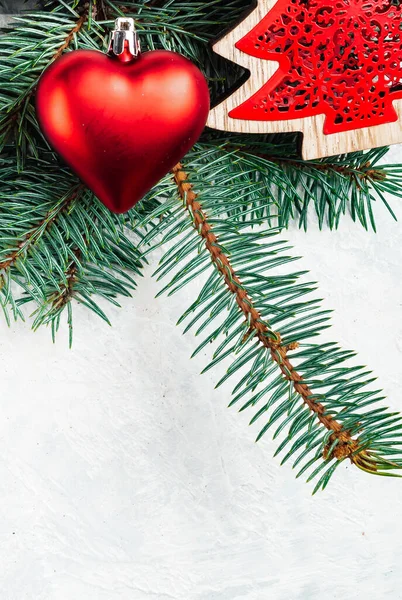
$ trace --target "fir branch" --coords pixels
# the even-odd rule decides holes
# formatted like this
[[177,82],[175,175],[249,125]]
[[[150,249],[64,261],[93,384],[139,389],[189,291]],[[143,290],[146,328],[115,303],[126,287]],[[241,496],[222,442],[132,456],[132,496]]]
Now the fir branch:
[[58,49],[53,56],[53,60],[56,60],[61,57],[62,54],[69,48],[72,41],[75,35],[79,33],[84,25],[88,18],[88,9],[87,7],[83,13],[77,21],[75,25],[68,34],[65,39],[62,45]]
[[278,366],[285,380],[291,383],[294,389],[308,407],[317,417],[320,422],[331,434],[328,444],[324,451],[324,457],[328,459],[331,452],[338,459],[350,458],[351,462],[358,466],[362,464],[369,465],[371,470],[377,471],[377,466],[364,449],[359,449],[359,444],[344,427],[325,411],[325,406],[316,400],[314,393],[299,374],[290,361],[288,355],[289,351],[296,350],[299,346],[298,342],[293,342],[288,345],[283,345],[280,333],[272,330],[255,307],[252,299],[236,274],[227,255],[220,244],[195,193],[186,173],[180,163],[173,169],[173,173],[180,197],[184,202],[192,219],[194,228],[204,241],[213,263],[222,276],[227,288],[234,297],[239,308],[242,312],[248,325],[248,330],[244,342],[254,335],[269,352],[272,359]]
[[79,266],[79,263],[82,259],[82,253],[79,248],[75,248],[73,252],[74,252],[76,259],[70,264],[65,273],[65,276],[67,283],[62,285],[59,293],[55,294],[55,298],[51,298],[52,308],[57,310],[66,306],[72,299],[74,295],[74,284],[77,279],[77,275]]
[[50,230],[60,213],[68,209],[73,202],[78,199],[84,188],[83,184],[78,184],[73,187],[66,196],[61,198],[59,202],[54,206],[35,224],[29,230],[17,244],[17,247],[8,251],[3,248],[3,255],[0,261],[0,271],[6,272],[20,259],[25,260],[27,254],[31,251],[33,246],[39,241],[44,234]]
[[[0,140],[3,145],[3,166],[0,170],[1,201],[0,234],[0,257],[3,267],[0,301],[17,315],[23,303],[33,301],[38,304],[34,325],[59,323],[60,306],[70,310],[72,300],[82,297],[87,306],[106,320],[106,316],[89,299],[97,292],[114,301],[119,293],[128,294],[133,282],[124,285],[126,270],[135,272],[142,259],[126,233],[152,209],[164,215],[161,226],[168,231],[171,221],[168,209],[161,207],[161,201],[171,195],[171,183],[166,179],[150,193],[147,199],[123,218],[106,217],[106,211],[83,189],[80,203],[73,202],[58,213],[54,221],[43,228],[43,223],[78,182],[49,149],[39,129],[33,104],[36,82],[46,66],[63,52],[76,48],[105,49],[105,26],[111,25],[114,18],[122,14],[136,18],[141,34],[143,48],[167,48],[181,52],[203,67],[210,79],[213,97],[233,78],[239,77],[219,57],[211,55],[205,44],[229,22],[235,21],[248,2],[240,0],[189,3],[181,0],[162,0],[152,4],[144,0],[129,2],[106,0],[95,3],[71,2],[46,2],[44,10],[18,17],[12,30],[0,37],[0,122],[4,125]],[[399,194],[402,172],[398,166],[377,166],[381,150],[335,158],[330,162],[304,163],[295,156],[295,136],[273,136],[265,138],[225,136],[207,130],[201,142],[187,157],[201,173],[212,164],[219,164],[219,170],[214,173],[215,184],[229,200],[224,210],[233,223],[265,223],[287,227],[295,217],[301,226],[307,227],[310,207],[314,205],[321,227],[326,219],[331,227],[338,226],[341,216],[348,211],[365,226],[374,222],[372,204],[376,195],[387,204],[386,193]],[[73,294],[67,293],[69,268],[74,264],[77,249],[80,253],[74,277]],[[24,297],[15,298],[11,292],[12,281],[25,289]],[[123,233],[124,257],[117,251]],[[59,302],[59,298],[68,298],[68,303]],[[108,18],[107,23],[98,22],[100,18]],[[50,174],[42,185],[44,173]]]
[[43,11],[19,17],[15,29],[0,37],[0,121],[3,125],[0,141],[4,151],[0,168],[0,303],[6,318],[23,316],[23,306],[35,304],[33,328],[48,324],[55,335],[66,312],[71,344],[73,303],[77,301],[109,323],[97,299],[102,298],[118,305],[118,296],[132,294],[146,258],[139,248],[167,245],[156,274],[159,279],[170,277],[162,292],[175,293],[199,276],[208,276],[199,295],[179,321],[187,321],[186,332],[197,325],[197,335],[207,332],[194,354],[220,340],[206,371],[225,360],[232,361],[217,386],[240,374],[230,405],[242,404],[240,409],[257,408],[251,423],[269,415],[258,436],[258,440],[276,423],[275,438],[281,438],[277,452],[286,452],[282,462],[293,459],[300,475],[311,469],[308,479],[318,478],[314,491],[326,486],[337,467],[347,458],[361,469],[379,475],[395,475],[402,466],[402,437],[401,416],[384,408],[380,391],[373,389],[371,372],[349,362],[354,355],[331,343],[314,344],[311,340],[328,327],[328,313],[311,294],[316,285],[304,281],[305,272],[280,272],[295,260],[276,233],[295,218],[305,228],[313,205],[321,227],[325,221],[335,228],[346,211],[366,227],[374,222],[372,203],[378,198],[387,205],[386,193],[401,196],[402,166],[382,165],[385,148],[307,163],[297,159],[297,136],[235,136],[206,131],[200,143],[187,155],[186,162],[191,184],[180,165],[175,169],[174,179],[167,177],[136,207],[125,216],[112,215],[58,160],[41,137],[32,101],[37,80],[47,65],[64,52],[76,48],[105,49],[105,29],[115,17],[124,15],[136,17],[144,49],[163,48],[178,51],[199,64],[209,78],[213,99],[243,76],[241,70],[212,54],[205,44],[248,6],[248,0],[206,1],[160,0],[156,2],[112,0],[47,2]]
[[[234,139],[218,146],[219,150],[227,155],[227,161],[231,163],[231,171],[248,173],[247,168],[254,170],[249,174],[254,184],[254,192],[249,204],[257,207],[251,216],[258,213],[261,219],[272,222],[272,207],[276,204],[277,225],[287,228],[296,218],[300,227],[307,229],[312,209],[316,212],[320,229],[326,224],[332,229],[338,227],[342,216],[349,213],[354,221],[359,221],[366,229],[370,226],[376,231],[375,217],[373,206],[380,201],[390,213],[392,217],[396,218],[386,196],[401,197],[402,173],[398,165],[386,165],[382,164],[388,149],[382,148],[314,161],[304,161],[295,157],[291,158],[275,155],[275,148],[270,142],[262,142],[249,146],[246,138],[241,142],[233,143]],[[204,143],[206,148],[216,147],[210,143]],[[257,204],[256,192],[262,198]]]
[[172,295],[203,274],[208,276],[197,298],[178,321],[188,321],[185,332],[197,326],[196,335],[206,332],[193,357],[212,344],[217,344],[212,360],[202,372],[208,371],[223,361],[231,361],[217,388],[236,375],[240,377],[234,388],[230,407],[241,402],[240,411],[257,408],[250,425],[269,414],[268,420],[256,437],[259,441],[275,423],[274,439],[280,439],[276,454],[286,451],[282,464],[292,458],[300,476],[309,470],[308,481],[318,478],[314,491],[325,488],[338,466],[347,459],[360,469],[376,475],[396,476],[402,465],[402,417],[379,404],[383,398],[379,390],[373,389],[374,377],[363,367],[348,363],[355,354],[342,350],[334,343],[315,344],[310,341],[328,327],[329,311],[321,310],[319,301],[310,297],[315,285],[303,282],[304,272],[281,273],[283,266],[296,260],[286,253],[287,245],[277,238],[278,228],[257,229],[258,219],[249,220],[250,208],[237,200],[238,188],[230,188],[220,177],[227,158],[215,150],[200,159],[199,149],[190,155],[191,184],[180,165],[174,170],[175,183],[182,206],[172,197],[164,202],[164,218],[159,222],[162,206],[145,217],[139,227],[149,228],[141,244],[152,248],[169,244],[154,275],[160,280],[169,276],[168,282],[160,292]]
[[[375,181],[383,181],[387,178],[382,169],[374,168],[370,161],[365,161],[361,166],[361,170],[353,169],[350,165],[340,164],[328,158],[328,162],[312,161],[305,161],[282,157],[269,157],[269,160],[284,167],[290,167],[307,171],[314,169],[330,174],[335,172],[346,177],[352,178],[356,177],[366,183],[371,179]],[[261,155],[255,154],[263,158],[268,158]]]
[[[118,295],[129,296],[136,285],[133,276],[140,276],[143,259],[136,248],[136,241],[127,237],[126,218],[111,214],[104,206],[97,202],[84,186],[59,167],[41,161],[39,165],[30,159],[23,174],[17,172],[14,165],[7,163],[0,167],[0,179],[3,183],[0,217],[0,262],[2,282],[1,292],[3,311],[9,304],[15,317],[20,315],[19,308],[28,303],[35,303],[33,328],[50,323],[54,335],[58,329],[63,311],[67,310],[70,329],[73,299],[82,303],[108,323],[108,318],[92,297],[100,296],[115,304]],[[15,299],[15,294],[22,289],[23,295]],[[17,289],[11,290],[12,283],[17,283]]]
[[[5,64],[0,75],[0,83],[4,81],[4,89],[0,96],[0,152],[9,143],[15,141],[18,168],[22,169],[29,148],[35,152],[34,147],[36,139],[43,140],[36,118],[33,103],[39,77],[47,66],[62,55],[70,46],[72,42],[81,31],[88,18],[88,4],[80,15],[74,11],[76,21],[72,23],[70,14],[59,20],[57,13],[62,11],[63,7],[59,7],[52,16],[46,14],[46,21],[40,18],[40,14],[16,17],[17,25],[12,33],[7,33],[0,38],[0,55]],[[55,40],[56,46],[53,50],[49,44],[49,38]],[[33,50],[37,51],[37,56],[32,60]],[[49,19],[52,24],[49,31]],[[67,36],[64,32],[68,28]]]

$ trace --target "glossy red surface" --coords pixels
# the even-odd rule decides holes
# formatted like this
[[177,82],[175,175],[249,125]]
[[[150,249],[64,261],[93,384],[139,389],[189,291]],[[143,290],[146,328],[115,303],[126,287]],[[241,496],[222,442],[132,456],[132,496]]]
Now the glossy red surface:
[[121,213],[126,211],[142,198],[188,151],[199,137],[205,125],[209,110],[209,94],[206,82],[198,68],[185,58],[175,53],[164,51],[149,52],[130,62],[124,58],[110,57],[98,51],[80,50],[65,55],[52,64],[43,74],[38,85],[36,106],[38,119],[44,134],[50,144],[78,176],[110,210]]

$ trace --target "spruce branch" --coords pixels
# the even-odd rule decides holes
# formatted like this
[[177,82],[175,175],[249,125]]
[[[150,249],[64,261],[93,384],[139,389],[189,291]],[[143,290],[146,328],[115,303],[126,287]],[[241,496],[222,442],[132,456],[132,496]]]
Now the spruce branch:
[[49,231],[55,221],[60,213],[68,209],[73,202],[78,199],[84,188],[83,184],[77,184],[68,192],[66,196],[62,197],[56,205],[51,207],[44,217],[40,219],[37,223],[32,225],[29,231],[23,235],[22,239],[17,244],[16,249],[3,249],[4,253],[0,261],[0,271],[7,272],[12,268],[19,259],[25,260],[32,248],[41,238],[45,233]]
[[[248,2],[240,0],[189,3],[178,0],[124,2],[108,0],[94,3],[70,1],[46,2],[43,10],[18,16],[13,28],[0,37],[0,143],[3,149],[1,169],[0,260],[3,264],[0,297],[4,311],[8,306],[14,316],[21,315],[20,307],[33,301],[37,306],[34,325],[47,324],[57,327],[63,310],[71,311],[72,303],[79,298],[107,322],[107,317],[92,301],[92,296],[98,294],[116,302],[119,294],[129,294],[135,283],[126,277],[128,273],[138,274],[143,258],[136,249],[137,238],[131,239],[131,229],[144,236],[136,225],[149,213],[163,215],[160,225],[168,231],[173,219],[165,200],[172,194],[171,183],[168,178],[155,188],[144,201],[123,218],[106,215],[106,211],[84,187],[78,199],[68,203],[67,196],[80,184],[45,143],[38,126],[33,103],[37,80],[43,71],[57,56],[76,48],[105,49],[105,31],[117,16],[124,14],[136,18],[144,49],[165,48],[181,52],[205,69],[214,99],[230,81],[238,80],[239,72],[209,52],[206,45],[227,23],[235,21]],[[266,138],[224,136],[207,130],[201,141],[186,159],[202,174],[212,164],[220,165],[214,174],[215,185],[229,201],[225,203],[224,212],[234,225],[261,224],[284,227],[297,218],[301,227],[307,227],[313,206],[318,215],[320,227],[327,221],[332,228],[338,226],[342,216],[348,212],[366,227],[375,221],[371,204],[378,198],[387,204],[386,192],[399,196],[402,171],[399,166],[380,166],[385,150],[373,151],[311,163],[299,161],[295,152],[295,136],[273,136]],[[10,292],[13,282],[25,291],[22,297]]]
[[[218,382],[217,388],[236,375],[240,377],[233,390],[230,406],[241,403],[240,410],[256,409],[250,425],[269,415],[257,437],[259,441],[275,424],[274,439],[280,440],[276,454],[285,452],[282,464],[292,458],[300,476],[309,470],[308,481],[318,478],[313,492],[325,488],[338,466],[347,459],[360,469],[376,475],[397,476],[402,464],[402,417],[382,406],[383,395],[373,387],[374,378],[365,368],[351,363],[354,353],[342,350],[334,343],[312,343],[312,339],[328,327],[329,311],[321,309],[320,302],[310,296],[315,284],[303,282],[305,272],[282,273],[283,268],[296,259],[286,253],[288,246],[278,238],[278,228],[258,228],[259,221],[244,219],[236,199],[237,191],[220,184],[219,174],[226,156],[211,152],[205,163],[195,150],[185,171],[179,164],[172,173],[181,204],[172,197],[164,203],[164,219],[158,220],[161,208],[145,217],[138,227],[148,229],[141,244],[151,248],[169,245],[155,273],[158,280],[170,277],[160,293],[174,294],[201,275],[208,277],[197,298],[178,321],[188,321],[185,332],[197,326],[196,335],[205,334],[193,357],[214,343],[213,359],[202,372],[208,371],[223,361],[230,361],[226,373]],[[246,205],[242,207],[246,216],[250,212]],[[191,171],[191,184],[186,175]]]
[[50,298],[52,308],[56,310],[64,308],[72,299],[74,295],[74,283],[76,282],[79,269],[79,265],[82,259],[82,253],[79,248],[75,248],[73,251],[75,258],[67,268],[65,274],[66,283],[62,284],[58,293],[55,293],[53,298]]
[[255,336],[264,347],[269,351],[272,361],[277,364],[285,380],[289,382],[302,400],[317,417],[319,421],[331,434],[328,444],[324,451],[324,458],[329,458],[331,452],[336,459],[350,458],[351,462],[358,466],[363,465],[375,472],[377,467],[375,462],[366,451],[359,448],[359,441],[352,439],[351,432],[344,429],[343,425],[326,412],[324,406],[316,400],[314,393],[299,374],[289,359],[289,351],[296,350],[299,346],[298,342],[293,342],[288,345],[283,345],[281,334],[273,330],[262,317],[236,274],[230,261],[214,232],[200,203],[191,183],[189,183],[187,174],[183,169],[182,165],[178,164],[173,170],[173,174],[180,196],[184,202],[193,221],[194,228],[204,241],[213,263],[222,276],[228,290],[235,297],[237,305],[244,315],[248,328],[244,341]]
[[79,33],[84,25],[88,18],[88,9],[87,7],[81,16],[80,16],[75,25],[68,34],[65,39],[62,45],[58,49],[53,56],[53,60],[57,60],[70,46],[70,45],[73,40],[75,35]]
[[13,30],[0,37],[0,54],[2,65],[0,80],[4,82],[0,96],[0,142],[3,152],[3,162],[0,166],[0,181],[2,185],[0,223],[0,303],[8,321],[10,307],[14,318],[22,316],[21,308],[26,304],[35,303],[33,329],[43,324],[50,324],[54,336],[59,327],[61,317],[66,309],[71,341],[72,329],[72,304],[74,300],[85,305],[109,323],[107,316],[92,296],[98,295],[117,305],[117,295],[129,296],[136,285],[133,275],[140,275],[143,260],[129,236],[125,219],[111,215],[58,160],[44,141],[36,119],[33,102],[38,79],[44,69],[77,42],[86,47],[98,47],[99,39],[103,45],[102,30],[95,22],[91,21],[91,37],[84,26],[90,19],[90,6],[88,2],[74,7],[58,3],[51,12],[39,12],[19,17]]
[[[115,304],[119,295],[129,296],[136,285],[133,276],[140,276],[143,259],[136,247],[137,242],[130,234],[126,226],[126,218],[112,214],[79,182],[66,171],[52,164],[28,160],[26,170],[20,175],[14,165],[6,162],[0,169],[0,179],[3,183],[0,218],[0,272],[2,279],[1,294],[3,310],[9,305],[15,316],[20,316],[19,308],[28,303],[35,303],[33,328],[50,323],[54,335],[58,329],[63,311],[67,310],[70,330],[73,299],[85,305],[108,323],[107,317],[92,296],[100,296]],[[24,291],[21,296],[14,298],[18,291]],[[12,283],[18,285],[12,290]]]
[[[33,102],[39,77],[47,66],[62,55],[70,46],[72,42],[81,31],[88,18],[88,6],[84,7],[82,14],[72,12],[76,20],[72,22],[70,14],[61,19],[57,15],[57,9],[54,16],[46,14],[46,21],[40,19],[40,14],[21,17],[16,17],[17,24],[12,33],[7,33],[0,38],[0,56],[3,60],[5,68],[0,76],[0,81],[4,81],[4,89],[0,95],[0,152],[4,150],[6,145],[14,141],[17,154],[18,169],[22,169],[28,151],[34,151],[38,139],[43,140],[36,120]],[[55,48],[49,43],[49,39],[54,40]],[[60,12],[64,7],[59,7]]]
[[[261,217],[267,219],[272,213],[273,203],[277,206],[277,225],[286,228],[297,219],[299,226],[307,230],[313,209],[317,216],[320,229],[326,224],[332,229],[339,227],[341,217],[349,213],[353,220],[360,222],[363,228],[376,230],[375,216],[373,206],[381,202],[395,220],[395,215],[389,203],[387,196],[401,197],[402,173],[400,166],[383,164],[388,148],[379,148],[368,151],[313,161],[304,161],[295,157],[276,156],[273,144],[261,142],[251,147],[244,138],[241,143],[222,142],[221,151],[227,153],[228,159],[232,161],[232,170],[237,168],[244,171],[248,167],[254,167],[255,172],[254,176],[261,189],[259,193],[262,195],[264,189],[272,200],[259,205]],[[211,147],[211,143],[207,143],[205,147]]]
[[229,367],[217,386],[238,375],[230,406],[241,405],[240,411],[255,408],[251,424],[266,418],[258,439],[275,425],[274,437],[280,442],[276,454],[286,452],[282,462],[292,459],[299,476],[310,470],[308,480],[318,478],[314,491],[325,487],[340,464],[346,459],[371,474],[396,476],[401,466],[402,427],[400,414],[388,411],[369,371],[351,362],[354,354],[331,343],[312,343],[329,325],[329,313],[312,294],[316,284],[304,281],[305,271],[286,270],[296,260],[277,232],[295,219],[305,228],[313,207],[321,224],[337,227],[342,216],[348,212],[365,227],[375,226],[372,205],[378,199],[388,206],[386,194],[401,197],[402,166],[383,165],[386,148],[304,163],[296,155],[296,136],[241,137],[206,131],[200,142],[186,157],[186,169],[179,165],[144,200],[125,216],[112,215],[50,151],[39,130],[33,105],[36,82],[47,65],[64,52],[77,48],[105,49],[105,30],[118,15],[136,17],[144,49],[165,48],[178,51],[199,64],[209,78],[213,99],[242,76],[238,69],[210,53],[205,43],[238,17],[247,0],[189,2],[184,0],[75,2],[46,2],[44,10],[19,17],[14,29],[0,37],[0,141],[3,151],[0,167],[0,303],[6,319],[23,317],[23,306],[34,304],[33,328],[49,324],[54,337],[66,312],[71,342],[73,327],[73,304],[77,301],[109,323],[98,298],[117,304],[119,295],[131,296],[147,256],[155,246],[167,246],[155,276],[169,280],[160,293],[174,294],[198,277],[207,277],[199,295],[179,320],[203,338],[194,355],[214,344],[215,352],[204,372],[227,360]]

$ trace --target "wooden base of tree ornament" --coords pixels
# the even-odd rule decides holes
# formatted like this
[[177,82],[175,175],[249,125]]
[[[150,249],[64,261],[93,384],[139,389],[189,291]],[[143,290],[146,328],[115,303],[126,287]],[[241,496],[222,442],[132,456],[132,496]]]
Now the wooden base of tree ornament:
[[239,24],[214,45],[214,51],[231,61],[243,66],[250,72],[250,76],[243,85],[211,111],[208,123],[211,128],[240,133],[270,133],[303,132],[302,154],[304,159],[312,159],[402,142],[402,46],[400,25],[402,20],[402,0],[271,0],[259,0],[255,9]]

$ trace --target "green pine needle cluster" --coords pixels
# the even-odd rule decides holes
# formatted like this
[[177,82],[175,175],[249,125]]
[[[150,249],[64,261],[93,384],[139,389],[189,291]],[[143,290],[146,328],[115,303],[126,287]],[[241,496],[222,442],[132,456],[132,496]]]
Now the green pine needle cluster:
[[254,411],[251,423],[260,423],[259,439],[272,430],[284,463],[290,460],[298,475],[307,474],[308,480],[315,479],[314,491],[325,487],[338,466],[347,459],[362,470],[381,475],[395,475],[402,466],[401,444],[402,428],[401,417],[385,409],[371,373],[353,361],[353,353],[340,349],[336,344],[315,342],[315,338],[329,326],[329,313],[322,309],[304,272],[298,271],[291,249],[277,234],[295,220],[305,230],[314,211],[320,227],[337,228],[345,216],[375,230],[374,204],[384,204],[393,216],[386,194],[401,197],[402,166],[384,165],[385,148],[304,163],[298,156],[299,136],[239,136],[206,130],[199,142],[182,162],[189,178],[188,184],[169,174],[127,215],[112,215],[58,158],[44,140],[35,117],[35,88],[42,71],[61,54],[81,47],[105,51],[111,26],[118,15],[135,17],[143,49],[164,48],[182,53],[201,66],[209,82],[213,101],[246,76],[241,69],[213,54],[208,43],[238,18],[251,3],[245,0],[180,1],[172,0],[111,1],[47,0],[41,9],[19,16],[0,38],[0,304],[6,320],[23,318],[28,304],[32,327],[49,326],[54,337],[61,324],[67,322],[72,342],[74,302],[79,302],[108,322],[108,318],[98,301],[101,297],[117,305],[119,296],[130,296],[136,288],[146,258],[157,245],[167,249],[154,276],[164,282],[160,293],[174,294],[196,278],[204,277],[202,291],[180,319],[202,339],[194,355],[214,344],[213,357],[204,372],[223,362],[229,366],[218,386],[235,377],[231,406]]

